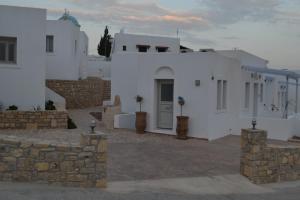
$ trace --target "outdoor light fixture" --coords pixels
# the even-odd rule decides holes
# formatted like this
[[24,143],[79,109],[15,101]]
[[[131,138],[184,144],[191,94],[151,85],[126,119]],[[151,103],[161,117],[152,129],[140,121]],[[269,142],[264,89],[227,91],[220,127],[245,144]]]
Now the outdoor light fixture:
[[95,120],[92,120],[90,124],[91,132],[92,133],[94,133],[94,130],[96,126],[96,124]]
[[252,129],[255,130],[256,128],[255,127],[257,124],[256,120],[254,118],[252,121]]

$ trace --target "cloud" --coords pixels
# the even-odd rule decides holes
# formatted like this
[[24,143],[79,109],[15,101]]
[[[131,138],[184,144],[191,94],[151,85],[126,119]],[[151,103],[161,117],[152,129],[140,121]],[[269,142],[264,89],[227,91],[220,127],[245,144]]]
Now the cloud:
[[[213,29],[218,29],[226,27],[229,25],[244,21],[267,22],[279,22],[300,24],[300,17],[298,12],[294,12],[282,9],[285,0],[194,0],[198,5],[188,10],[175,10],[161,6],[158,0],[65,0],[51,0],[51,1],[71,6],[70,11],[72,15],[76,16],[83,26],[87,22],[91,22],[97,26],[109,25],[114,31],[124,27],[127,32],[142,34],[175,36],[178,28],[182,33],[182,40],[195,46],[199,45],[216,46],[216,41],[200,38],[197,33]],[[63,14],[63,9],[49,9],[48,13],[56,16]],[[232,36],[228,36],[218,39],[231,40],[236,40],[240,38]],[[299,4],[299,0],[288,0],[295,2]]]
[[[202,16],[188,11],[184,12],[180,12],[169,9],[163,8],[155,0],[140,1],[136,4],[131,1],[119,0],[66,0],[65,1],[73,4],[71,5],[76,5],[76,9],[71,9],[71,14],[76,16],[80,21],[84,20],[99,24],[106,23],[120,28],[124,27],[129,30],[139,33],[141,33],[171,35],[176,34],[176,30],[180,29],[188,31],[192,30],[196,30],[200,31],[209,29],[209,25]],[[63,9],[59,10],[55,9],[49,9],[49,14],[56,15],[63,12]],[[55,2],[59,0],[51,0]]]
[[222,38],[222,39],[229,40],[237,40],[241,38],[234,36],[225,36],[223,37]]
[[202,10],[204,14],[204,17],[208,20],[213,24],[217,25],[222,24],[222,25],[227,24],[233,24],[243,20],[252,20],[256,21],[269,20],[274,18],[277,13],[277,9],[280,4],[280,0],[198,0],[199,10]]

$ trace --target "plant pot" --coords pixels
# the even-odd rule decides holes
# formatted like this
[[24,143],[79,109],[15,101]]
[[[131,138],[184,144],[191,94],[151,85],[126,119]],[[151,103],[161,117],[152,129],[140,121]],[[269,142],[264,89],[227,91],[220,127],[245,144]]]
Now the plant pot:
[[145,132],[146,126],[146,119],[147,113],[145,112],[136,112],[136,124],[135,122],[136,129],[136,133],[141,134],[143,134]]
[[176,131],[177,135],[177,139],[181,139],[185,140],[189,138],[187,137],[188,131],[188,121],[189,117],[185,116],[177,116],[177,126]]

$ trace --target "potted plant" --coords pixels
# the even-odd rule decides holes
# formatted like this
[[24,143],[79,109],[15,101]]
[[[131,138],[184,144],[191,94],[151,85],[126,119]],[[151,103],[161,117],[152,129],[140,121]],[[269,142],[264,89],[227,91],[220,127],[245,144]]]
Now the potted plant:
[[188,127],[188,121],[189,117],[187,116],[183,116],[182,113],[182,108],[185,103],[185,101],[183,97],[179,96],[178,99],[178,103],[180,106],[180,116],[177,116],[177,124],[176,131],[178,140],[179,139],[187,139]]
[[143,99],[143,97],[138,95],[135,98],[137,103],[139,103],[140,108],[139,112],[136,112],[136,122],[135,124],[136,128],[136,132],[140,134],[143,134],[145,132],[146,126],[146,118],[147,114],[146,112],[142,112],[141,106]]

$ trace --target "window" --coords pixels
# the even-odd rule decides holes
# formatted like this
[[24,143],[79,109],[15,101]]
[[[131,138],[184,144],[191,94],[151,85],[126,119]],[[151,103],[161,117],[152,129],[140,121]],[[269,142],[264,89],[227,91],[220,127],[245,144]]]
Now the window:
[[222,102],[222,108],[223,110],[227,109],[227,81],[225,80],[223,80],[223,87]]
[[165,83],[161,85],[161,101],[173,102],[173,84],[165,84]]
[[46,52],[49,53],[53,53],[54,51],[54,36],[52,35],[47,35],[46,38]]
[[167,52],[168,51],[168,47],[161,47],[157,46],[156,48],[157,52]]
[[217,110],[226,110],[227,108],[227,81],[225,80],[218,80],[217,83]]
[[74,50],[75,56],[77,52],[77,40],[75,40],[75,45]]
[[264,87],[263,83],[261,83],[260,88],[260,102],[263,102],[264,98]]
[[250,104],[250,84],[251,83],[247,82],[245,84],[245,96],[244,107],[248,109]]
[[149,45],[137,45],[138,51],[139,52],[147,52],[150,47]]
[[223,81],[219,80],[217,82],[217,110],[221,110],[222,106],[221,104],[221,100],[222,90],[221,92],[222,88],[222,82]]
[[88,56],[88,46],[86,44],[85,49],[85,55]]
[[16,63],[16,56],[17,38],[9,37],[0,37],[0,63]]
[[123,51],[126,51],[127,50],[127,46],[124,45],[123,47]]

